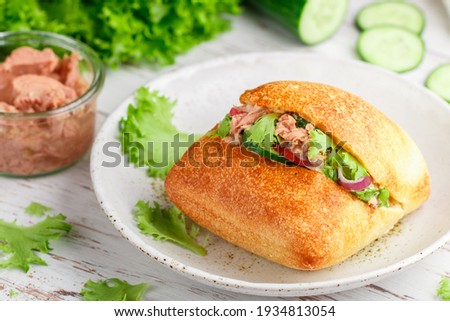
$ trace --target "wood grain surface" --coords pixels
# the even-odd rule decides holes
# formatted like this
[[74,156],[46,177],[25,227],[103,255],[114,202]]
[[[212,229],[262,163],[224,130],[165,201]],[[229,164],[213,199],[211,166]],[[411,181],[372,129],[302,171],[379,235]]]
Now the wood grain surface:
[[[41,254],[49,266],[31,266],[29,273],[11,269],[0,269],[0,300],[81,300],[79,293],[87,279],[118,277],[133,283],[146,282],[151,284],[151,289],[145,296],[145,300],[260,300],[264,299],[283,300],[436,300],[435,293],[441,276],[450,274],[450,243],[431,255],[402,272],[371,285],[356,289],[329,295],[287,298],[263,298],[219,290],[188,279],[153,261],[123,238],[106,217],[95,198],[89,172],[89,154],[83,160],[68,170],[52,176],[33,179],[18,179],[0,178],[0,218],[10,221],[16,219],[20,224],[32,223],[35,219],[22,213],[24,209],[31,201],[40,202],[67,216],[67,220],[73,225],[73,230],[67,235],[52,243],[53,251],[48,255]],[[97,127],[101,126],[107,115],[124,99],[136,89],[156,76],[187,65],[218,57],[239,53],[293,50],[317,53],[328,56],[357,59],[354,50],[358,33],[353,23],[356,12],[370,0],[352,0],[345,24],[333,38],[315,47],[305,47],[291,34],[272,22],[254,13],[246,11],[240,17],[232,17],[233,29],[214,40],[196,47],[186,55],[180,56],[175,65],[164,69],[152,69],[148,67],[124,67],[114,71],[108,70],[105,86],[99,98]],[[414,0],[424,11],[427,23],[423,35],[427,48],[425,59],[419,68],[400,76],[421,85],[430,71],[439,64],[450,61],[450,20],[440,0]],[[10,297],[10,289],[19,292],[16,296]]]

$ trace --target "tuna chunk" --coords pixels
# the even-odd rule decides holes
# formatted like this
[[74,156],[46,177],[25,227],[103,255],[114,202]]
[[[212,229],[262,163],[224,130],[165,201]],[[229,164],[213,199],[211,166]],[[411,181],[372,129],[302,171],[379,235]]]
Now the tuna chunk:
[[15,107],[4,102],[1,102],[0,100],[0,112],[9,113],[17,113],[19,112]]
[[16,49],[12,51],[3,64],[6,71],[11,72],[14,76],[18,76],[26,74],[47,75],[54,71],[58,65],[60,61],[58,57],[52,50],[48,48],[41,51],[25,46]]
[[293,116],[287,114],[283,114],[279,119],[276,127],[275,134],[279,136],[285,140],[290,142],[294,145],[300,145],[309,139],[308,130],[301,128],[296,127],[296,121]]
[[11,82],[13,78],[12,74],[9,72],[5,70],[3,62],[1,65],[0,63],[0,101],[9,103],[11,98]]
[[65,105],[75,100],[77,97],[75,90],[62,84],[59,82],[49,77],[34,75],[23,75],[14,79],[12,83],[12,92],[14,105],[20,112],[31,107],[38,112],[54,109]]
[[76,52],[72,52],[71,56],[65,56],[63,59],[59,69],[60,73],[60,81],[67,86],[74,88],[78,96],[81,96],[88,89],[88,85],[81,76],[79,70],[79,54]]
[[[267,113],[266,109],[256,106],[251,106],[251,108],[247,107],[241,109],[243,112],[232,116],[231,125],[230,123],[231,128],[230,132],[233,136],[234,142],[239,142],[240,138],[239,136],[242,130],[248,129],[252,125],[261,117]],[[248,111],[246,112],[244,110]]]
[[64,84],[73,88],[75,85],[77,81],[80,76],[79,72],[78,65],[79,56],[77,52],[73,52],[69,57],[65,55],[62,61],[61,66],[60,72],[61,76],[61,80]]
[[89,87],[89,84],[81,77],[80,77],[75,84],[74,87],[73,87],[77,94],[79,96],[83,95]]

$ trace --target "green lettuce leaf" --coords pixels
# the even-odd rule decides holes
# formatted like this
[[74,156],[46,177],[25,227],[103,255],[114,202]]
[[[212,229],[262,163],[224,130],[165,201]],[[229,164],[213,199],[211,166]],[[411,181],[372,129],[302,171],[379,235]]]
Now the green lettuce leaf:
[[309,132],[310,138],[310,142],[308,155],[308,159],[312,160],[313,159],[319,154],[326,155],[327,150],[330,149],[334,148],[334,144],[331,138],[320,130],[319,129],[315,129]]
[[25,213],[36,216],[40,217],[44,216],[47,212],[51,210],[52,209],[48,207],[36,202],[31,202],[25,209]]
[[309,132],[310,138],[308,157],[310,159],[314,159],[318,154],[328,155],[323,168],[322,171],[326,176],[336,181],[337,179],[337,173],[335,170],[339,168],[343,171],[344,175],[347,179],[354,180],[369,175],[363,166],[351,155],[347,152],[343,150],[341,146],[337,146],[329,136],[317,128]]
[[122,63],[135,63],[143,61],[164,65],[173,63],[177,55],[185,52],[201,42],[212,39],[220,33],[229,29],[230,23],[224,14],[236,14],[240,13],[239,0],[210,0],[206,1],[174,0],[169,1],[159,0],[146,1],[138,0],[27,0],[14,1],[8,0],[0,0],[0,31],[19,30],[41,30],[59,33],[74,37],[90,45],[108,65],[115,67]]
[[281,114],[275,113],[270,113],[272,114],[267,114],[261,117],[249,128],[245,132],[245,136],[244,141],[260,147],[264,149],[269,150],[273,144],[277,141],[275,134],[275,124]]
[[367,202],[374,196],[380,194],[380,190],[377,189],[372,186],[369,186],[369,187],[361,191],[357,191],[352,193],[357,196],[360,199]]
[[437,296],[443,300],[448,301],[450,301],[450,278],[448,277],[442,277],[442,278],[439,284],[440,286],[437,291]]
[[20,293],[11,288],[9,291],[9,297],[12,298],[17,297],[19,294]]
[[387,188],[383,187],[385,188],[383,188],[379,190],[380,192],[378,196],[379,206],[389,207],[390,205],[389,201],[390,195],[390,194]]
[[340,166],[343,172],[344,176],[348,179],[352,180],[356,180],[364,176],[369,176],[368,172],[364,169],[363,165],[347,152],[341,149],[336,154],[335,159]]
[[231,117],[228,113],[220,123],[217,129],[217,134],[222,138],[226,137],[230,132],[231,126]]
[[127,113],[127,117],[121,119],[119,126],[121,144],[123,153],[128,156],[128,160],[137,166],[148,166],[148,173],[150,177],[164,178],[173,165],[199,136],[191,135],[180,133],[172,123],[172,108],[176,103],[161,95],[156,91],[149,91],[146,87],[142,87],[135,93],[136,105],[129,104]]
[[0,31],[15,30],[31,30],[29,29],[43,30],[47,28],[48,20],[45,11],[41,9],[37,0],[24,0],[20,1],[0,0]]
[[53,239],[57,239],[61,236],[63,232],[69,232],[71,229],[71,225],[65,222],[66,217],[61,214],[54,216],[47,216],[46,219],[32,226],[19,226],[14,223],[7,222],[0,219],[0,251],[7,254],[7,258],[0,261],[0,267],[4,268],[11,266],[19,268],[27,273],[30,264],[47,265],[43,259],[36,255],[37,251],[48,253],[51,249],[48,242]]
[[81,291],[81,296],[82,294],[85,301],[140,301],[142,297],[149,289],[149,285],[144,283],[133,285],[130,284],[126,281],[115,278],[109,278],[111,279],[101,280],[95,282],[89,279]]
[[321,170],[324,175],[330,179],[334,181],[337,181],[338,177],[337,169],[332,165],[331,165],[326,162],[325,163]]
[[[344,151],[340,145],[335,145],[330,137],[318,129],[315,129],[309,133],[311,139],[308,156],[309,159],[314,159],[319,153],[325,156],[328,151],[328,156],[325,161],[324,165],[321,170],[323,174],[334,181],[338,181],[338,170],[342,170],[343,174],[347,179],[356,180],[364,176],[369,176],[368,172],[360,162],[346,151]],[[354,192],[352,193],[367,203],[373,196],[377,196],[378,200],[379,206],[389,207],[389,191],[385,188],[377,189],[372,185],[362,191]]]
[[158,203],[154,201],[154,207],[150,207],[149,202],[140,201],[136,204],[134,213],[140,230],[144,234],[152,236],[155,240],[170,241],[195,253],[202,256],[207,254],[206,249],[198,244],[196,240],[200,230],[193,222],[188,229],[186,222],[186,217],[179,209],[174,206],[166,209],[161,209]]
[[389,199],[390,195],[388,190],[385,188],[377,189],[372,185],[361,191],[353,192],[351,192],[355,195],[360,199],[367,202],[374,196],[377,196],[378,202],[378,206],[388,207],[390,206]]

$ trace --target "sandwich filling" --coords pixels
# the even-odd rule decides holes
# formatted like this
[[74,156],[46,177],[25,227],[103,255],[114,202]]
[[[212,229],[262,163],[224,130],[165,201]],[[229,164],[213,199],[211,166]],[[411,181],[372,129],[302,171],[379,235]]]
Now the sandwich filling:
[[389,199],[389,191],[384,187],[378,186],[364,167],[359,161],[343,149],[343,144],[334,143],[331,137],[297,114],[290,112],[273,112],[258,106],[248,104],[231,108],[229,112],[219,124],[216,131],[217,135],[229,143],[239,144],[264,157],[291,166],[301,166],[314,171],[320,172],[337,183],[373,208],[390,206]]

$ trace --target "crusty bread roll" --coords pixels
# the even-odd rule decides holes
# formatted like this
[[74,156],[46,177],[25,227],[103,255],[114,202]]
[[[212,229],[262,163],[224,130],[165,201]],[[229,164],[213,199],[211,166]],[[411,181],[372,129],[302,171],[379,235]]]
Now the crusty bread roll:
[[398,220],[421,205],[430,195],[430,183],[427,168],[419,149],[403,130],[375,108],[357,96],[327,85],[305,82],[282,81],[265,84],[255,89],[246,91],[240,98],[242,103],[249,103],[275,111],[291,111],[298,114],[332,137],[335,142],[347,142],[343,147],[363,164],[376,183],[387,187],[391,194],[391,206],[374,209],[321,173],[298,166],[288,167],[259,156],[240,146],[231,145],[218,137],[205,136],[188,150],[169,172],[165,184],[167,194],[174,204],[198,224],[236,245],[270,260],[296,269],[313,270],[324,268],[335,264],[354,254],[391,229]]

